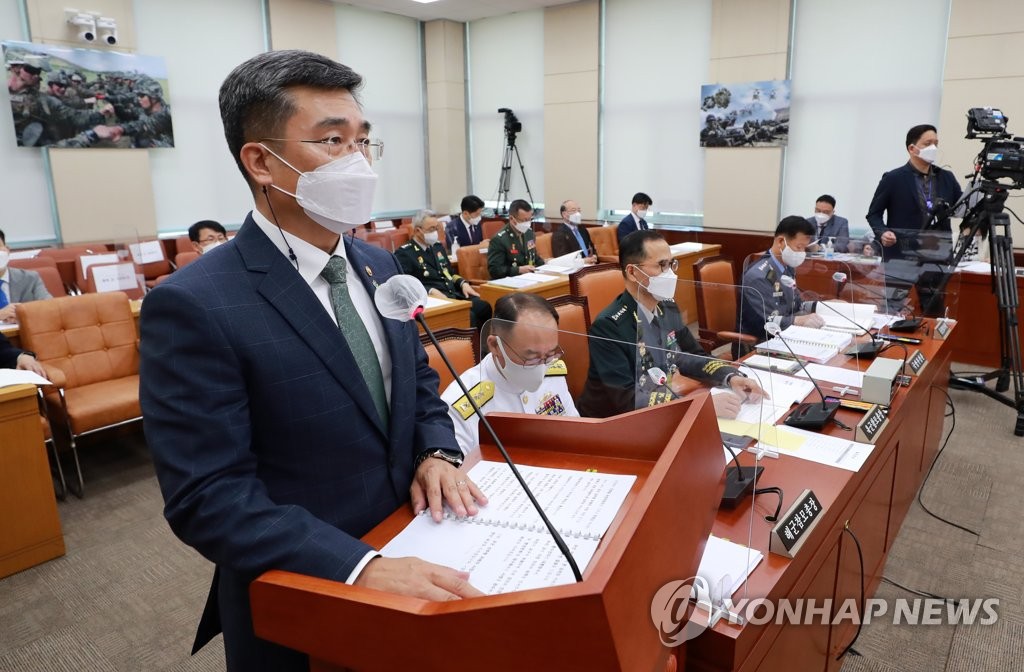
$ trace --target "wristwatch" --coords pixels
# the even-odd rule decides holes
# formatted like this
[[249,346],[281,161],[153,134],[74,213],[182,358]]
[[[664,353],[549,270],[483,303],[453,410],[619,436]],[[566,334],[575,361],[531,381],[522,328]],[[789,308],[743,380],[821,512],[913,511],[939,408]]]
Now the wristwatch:
[[728,387],[730,386],[730,383],[733,377],[738,376],[742,377],[747,378],[748,376],[742,372],[736,371],[731,373],[726,376],[723,382],[723,386]]
[[461,466],[464,460],[464,456],[461,451],[443,449],[427,450],[422,452],[418,455],[414,464],[414,471],[427,459],[436,458],[445,461],[457,468]]

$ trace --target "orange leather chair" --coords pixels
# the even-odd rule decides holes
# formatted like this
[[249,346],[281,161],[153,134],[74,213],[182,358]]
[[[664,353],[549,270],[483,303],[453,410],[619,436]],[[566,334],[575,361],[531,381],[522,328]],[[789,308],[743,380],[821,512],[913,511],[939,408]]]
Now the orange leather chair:
[[542,233],[537,235],[536,236],[536,252],[539,257],[545,261],[547,261],[553,258],[552,239],[552,233]]
[[80,293],[78,278],[76,274],[76,263],[79,257],[83,255],[105,253],[109,252],[104,245],[77,245],[60,248],[45,248],[40,251],[38,257],[48,257],[54,259],[63,283],[68,289],[69,293]]
[[481,250],[486,250],[489,244],[489,239],[484,239],[481,244],[459,247],[456,254],[458,269],[461,276],[473,284],[483,284],[490,280],[489,272],[487,266],[487,255],[482,253]]
[[712,349],[728,344],[732,346],[733,357],[744,353],[756,346],[756,340],[753,336],[739,333],[736,329],[738,312],[738,293],[741,289],[735,285],[733,279],[733,259],[727,256],[718,255],[701,259],[693,267],[694,272],[698,318],[698,332],[701,339],[710,343]]
[[481,230],[483,239],[489,239],[493,237],[504,227],[507,222],[506,220],[497,218],[495,219],[484,220],[481,224],[482,228]]
[[77,488],[70,488],[81,498],[84,486],[77,448],[76,437],[140,419],[138,338],[127,295],[121,292],[108,292],[19,304],[17,310],[21,339],[24,347],[35,352],[57,390],[46,393],[47,410],[54,423],[63,422],[67,429],[77,477]]
[[[433,332],[453,366],[460,374],[477,365],[480,360],[480,341],[477,329],[444,328]],[[439,395],[452,383],[454,379],[437,350],[426,334],[421,334],[420,339],[428,356],[429,364],[439,375]]]
[[394,252],[394,242],[390,231],[385,231],[383,232],[369,232],[360,237],[368,243],[379,247],[389,252]]
[[13,259],[8,263],[11,267],[34,271],[39,274],[47,290],[52,297],[67,296],[67,290],[57,268],[56,261],[51,257],[37,257],[32,259]]
[[599,262],[606,263],[618,263],[618,246],[617,231],[618,223],[608,226],[602,226],[588,227],[587,229],[597,253]]
[[570,291],[573,296],[588,298],[590,310],[596,315],[609,305],[625,288],[623,276],[618,265],[609,263],[600,263],[593,266],[585,267],[570,276]]
[[566,381],[570,394],[575,402],[583,392],[589,367],[589,333],[591,322],[587,297],[581,296],[562,295],[548,300],[559,314],[559,344],[564,352],[563,358],[569,373]]

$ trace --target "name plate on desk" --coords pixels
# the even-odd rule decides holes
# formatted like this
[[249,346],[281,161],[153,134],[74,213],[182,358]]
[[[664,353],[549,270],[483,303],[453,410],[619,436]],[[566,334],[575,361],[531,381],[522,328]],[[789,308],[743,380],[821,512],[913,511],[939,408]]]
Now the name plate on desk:
[[935,338],[941,340],[945,340],[948,336],[951,330],[953,324],[955,324],[955,320],[952,320],[944,318],[936,319],[935,327],[933,333]]
[[855,431],[855,437],[858,442],[874,444],[878,435],[886,425],[888,421],[888,412],[887,408],[880,405],[874,405],[865,415],[863,419],[857,424]]
[[770,552],[790,558],[794,558],[799,551],[804,541],[808,537],[823,513],[823,507],[811,490],[805,489],[800,496],[777,523],[770,533]]
[[916,350],[907,360],[907,366],[903,373],[905,374],[917,376],[923,371],[929,361],[920,350]]

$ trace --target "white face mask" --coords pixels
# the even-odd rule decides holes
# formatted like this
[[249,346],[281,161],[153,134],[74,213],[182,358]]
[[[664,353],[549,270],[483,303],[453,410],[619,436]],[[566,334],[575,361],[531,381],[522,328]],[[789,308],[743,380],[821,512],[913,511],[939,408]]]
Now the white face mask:
[[499,350],[505,362],[504,367],[498,366],[499,371],[517,392],[522,391],[534,392],[540,388],[543,382],[547,368],[546,364],[542,363],[534,366],[527,366],[515,363],[510,358],[504,347],[500,337],[496,337]]
[[575,212],[570,214],[568,219],[570,223],[577,226],[581,223],[582,219],[582,214],[579,212]]
[[644,275],[648,278],[648,284],[645,289],[658,301],[673,301],[676,289],[677,277],[673,271],[667,270],[659,275],[655,276],[647,275],[641,268],[635,267]]
[[642,210],[638,210],[635,215],[640,219],[644,219],[647,215],[648,211],[646,209]]
[[0,250],[0,271],[6,270],[9,263],[10,255],[9,251],[5,250]]
[[293,196],[309,217],[325,228],[339,235],[370,221],[377,177],[361,152],[355,152],[321,165],[313,171],[305,172],[299,171],[273,151],[262,145],[272,154],[300,175],[294,195],[274,185],[270,185],[281,192]]
[[424,233],[424,241],[427,247],[432,246],[437,243],[439,239],[439,235],[437,231],[433,231]]
[[513,222],[514,227],[518,232],[522,234],[531,229],[532,223],[531,221],[527,221],[523,222]]
[[479,225],[482,219],[482,216],[478,216],[468,220],[468,223],[473,226]]
[[800,266],[805,261],[806,255],[806,251],[796,251],[788,247],[788,244],[784,242],[784,246],[781,252],[781,260],[786,265],[795,268]]
[[832,216],[824,213],[814,212],[814,218],[818,224],[818,225],[822,225],[826,223]]
[[201,247],[201,254],[205,254],[217,247],[224,244],[224,241],[216,241]]
[[922,160],[929,164],[933,164],[936,161],[938,149],[937,145],[931,145],[920,149],[919,150],[918,157]]

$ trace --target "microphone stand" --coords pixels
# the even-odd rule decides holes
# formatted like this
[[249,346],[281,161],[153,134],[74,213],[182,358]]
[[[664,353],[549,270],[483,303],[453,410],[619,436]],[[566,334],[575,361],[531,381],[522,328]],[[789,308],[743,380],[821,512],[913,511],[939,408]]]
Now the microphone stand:
[[727,508],[734,508],[751,491],[764,469],[764,466],[742,467],[738,461],[737,453],[728,445],[723,442],[723,446],[731,454],[735,467],[729,466],[726,471],[726,482],[721,501],[721,506]]
[[[801,403],[787,418],[783,423],[789,426],[801,428],[820,430],[833,419],[840,405],[838,399],[829,403],[817,382],[808,371],[802,360],[795,354],[778,329],[778,324],[770,323],[775,330],[773,336],[779,339],[797,362],[819,394],[822,400],[820,404],[814,403]],[[766,324],[766,331],[770,332]]]
[[439,353],[446,366],[452,374],[456,382],[467,398],[478,417],[480,422],[494,441],[496,446],[551,535],[556,545],[567,561],[576,581],[582,582],[582,575],[578,566],[563,538],[551,522],[513,462],[502,443],[451,363],[423,316],[424,308],[418,305],[413,315]]

